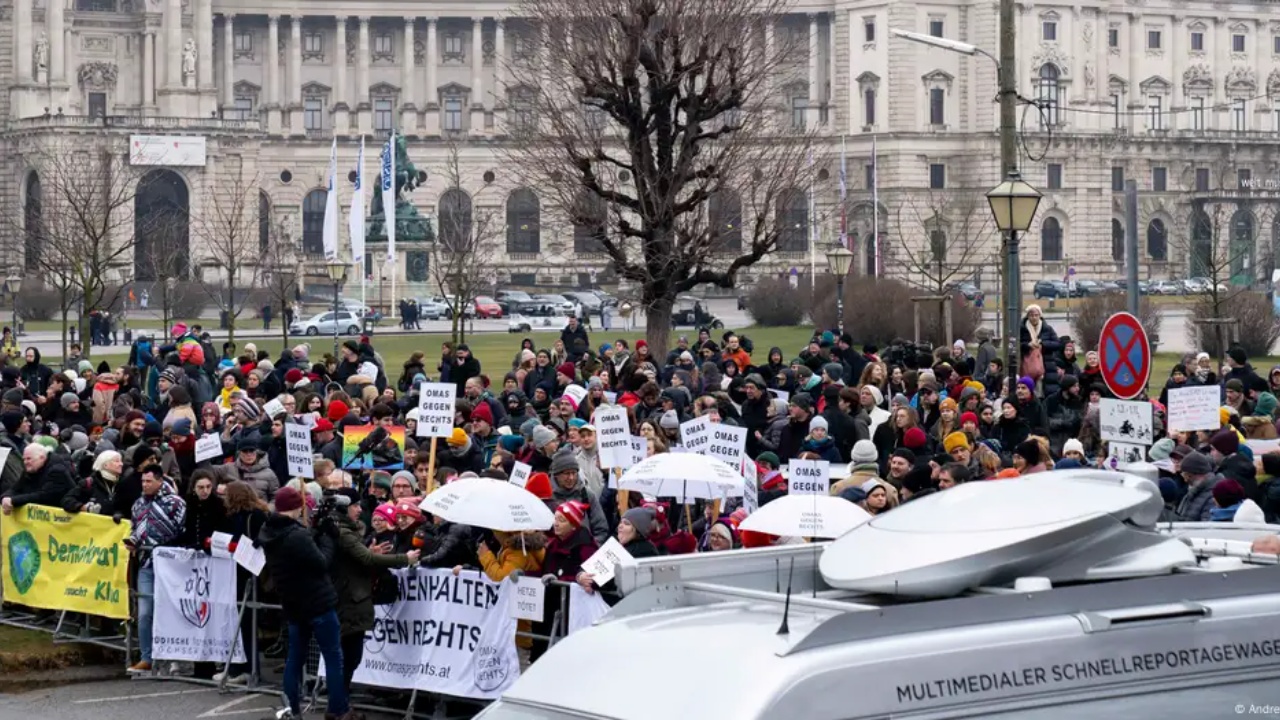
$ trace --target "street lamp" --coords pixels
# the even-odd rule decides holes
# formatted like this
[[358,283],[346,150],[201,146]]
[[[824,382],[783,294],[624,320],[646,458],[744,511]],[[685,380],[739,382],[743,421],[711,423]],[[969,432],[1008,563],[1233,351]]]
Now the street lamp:
[[829,268],[836,280],[836,296],[837,326],[843,335],[844,329],[844,310],[843,303],[844,281],[854,257],[853,253],[842,244],[838,244],[827,251],[826,256]]
[[23,279],[17,272],[12,272],[5,280],[7,288],[12,297],[12,330],[14,338],[18,337],[19,331],[17,315],[17,302]]
[[1020,269],[1018,263],[1019,240],[1018,233],[1027,231],[1031,225],[1042,196],[1036,189],[1023,181],[1017,172],[1010,172],[1006,180],[991,190],[986,195],[997,226],[1001,232],[1007,234],[1007,267],[1009,271],[1004,285],[1007,295],[1005,316],[1006,326],[1006,372],[1010,381],[1009,390],[1011,397],[1015,387],[1020,350],[1021,294]]
[[334,302],[333,313],[333,328],[334,356],[338,358],[338,349],[339,345],[338,334],[339,304],[339,287],[345,278],[347,267],[340,259],[334,257],[327,262],[327,270],[330,278],[333,282],[333,298]]

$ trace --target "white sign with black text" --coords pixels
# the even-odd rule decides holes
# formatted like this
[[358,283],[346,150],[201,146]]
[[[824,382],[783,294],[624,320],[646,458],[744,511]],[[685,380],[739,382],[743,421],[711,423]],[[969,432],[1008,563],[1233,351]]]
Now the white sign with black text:
[[285,435],[288,471],[291,477],[301,477],[314,480],[313,452],[310,431],[306,426],[298,423],[286,422],[285,427]]
[[681,444],[686,448],[686,452],[705,455],[711,440],[711,422],[707,415],[684,422],[680,426],[680,434]]
[[634,458],[631,450],[630,433],[625,409],[619,406],[602,406],[596,410],[593,419],[593,424],[597,432],[597,443],[599,464],[602,469],[617,468],[625,469],[632,466]]
[[456,386],[451,383],[438,383],[424,382],[420,384],[419,409],[419,416],[416,433],[418,437],[449,437],[453,430],[456,406]]
[[1219,410],[1221,403],[1221,390],[1216,384],[1207,386],[1192,386],[1180,388],[1170,388],[1168,392],[1168,425],[1170,432],[1205,430],[1217,430],[1221,425]]
[[513,467],[509,478],[509,482],[519,487],[524,488],[532,472],[531,466],[522,462],[517,461],[513,463]]
[[711,434],[711,441],[707,449],[706,454],[725,463],[734,468],[740,467],[745,455],[745,446],[747,434],[747,427],[737,427],[721,424],[712,425]]
[[1100,432],[1102,440],[1127,444],[1150,445],[1154,442],[1152,407],[1150,402],[1117,400],[1104,398],[1100,402]]
[[513,618],[538,622],[543,621],[544,617],[545,595],[546,587],[539,576],[521,576],[515,580],[514,591],[511,595],[511,613]]
[[830,462],[823,460],[806,460],[792,459],[789,463],[788,495],[829,495],[829,482]]
[[581,565],[583,571],[589,574],[597,585],[604,585],[614,578],[616,570],[616,565],[624,560],[630,560],[634,559],[615,537],[612,537]]
[[199,463],[203,461],[223,457],[223,448],[221,438],[217,432],[203,435],[196,440],[195,447],[195,462]]

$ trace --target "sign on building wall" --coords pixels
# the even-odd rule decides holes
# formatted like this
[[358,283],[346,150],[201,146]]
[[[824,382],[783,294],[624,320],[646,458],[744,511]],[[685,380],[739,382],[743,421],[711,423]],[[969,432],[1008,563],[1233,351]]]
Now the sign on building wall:
[[130,164],[134,166],[186,166],[203,167],[206,163],[206,138],[201,136],[133,135],[130,139]]

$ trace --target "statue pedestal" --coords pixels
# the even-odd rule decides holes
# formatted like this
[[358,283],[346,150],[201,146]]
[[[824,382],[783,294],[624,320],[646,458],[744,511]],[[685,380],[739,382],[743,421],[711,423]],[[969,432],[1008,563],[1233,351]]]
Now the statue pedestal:
[[177,117],[200,117],[201,101],[199,92],[193,88],[178,87],[180,88],[168,88],[157,91],[157,100],[159,107],[159,111],[162,116]]
[[306,136],[303,108],[301,104],[291,104],[287,107],[289,119],[289,134],[293,136]]
[[36,83],[42,85],[48,83],[49,77],[47,68],[43,68],[37,67],[35,71]]

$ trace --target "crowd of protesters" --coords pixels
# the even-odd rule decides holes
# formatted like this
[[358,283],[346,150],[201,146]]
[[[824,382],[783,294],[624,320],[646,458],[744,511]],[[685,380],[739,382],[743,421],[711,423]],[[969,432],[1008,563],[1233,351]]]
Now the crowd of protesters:
[[[1018,477],[1054,469],[1104,466],[1108,453],[1099,431],[1099,400],[1108,396],[1096,354],[1057,334],[1032,305],[1021,330],[1023,369],[1010,383],[989,334],[930,351],[905,343],[857,347],[850,335],[819,330],[804,347],[756,347],[747,335],[700,330],[657,358],[644,340],[608,339],[595,345],[574,317],[548,347],[525,338],[500,367],[484,367],[465,344],[444,343],[439,353],[415,352],[395,368],[363,337],[344,342],[338,356],[315,357],[305,342],[272,357],[251,344],[217,353],[208,336],[178,323],[164,340],[140,336],[119,368],[77,360],[55,372],[32,347],[0,368],[0,446],[11,450],[0,473],[4,513],[29,502],[130,520],[141,650],[134,672],[150,672],[151,550],[162,545],[208,550],[212,533],[222,531],[266,548],[271,584],[282,607],[290,647],[313,637],[346,682],[330,683],[330,715],[344,717],[350,680],[372,621],[375,569],[396,567],[479,568],[495,581],[519,572],[577,583],[589,592],[603,591],[581,565],[612,536],[637,558],[805,541],[738,530],[747,513],[741,498],[684,509],[671,500],[616,491],[600,466],[592,413],[606,403],[622,406],[650,456],[678,448],[681,424],[695,417],[747,428],[746,453],[757,468],[761,506],[787,493],[787,461],[813,458],[831,462],[831,492],[875,514],[964,483]],[[1159,467],[1167,520],[1278,522],[1280,513],[1280,453],[1253,453],[1246,440],[1277,438],[1280,366],[1260,377],[1237,347],[1219,368],[1202,352],[1177,365],[1152,403],[1157,431],[1148,456]],[[532,467],[525,487],[555,512],[552,531],[513,534],[472,529],[423,514],[421,497],[458,478],[479,476],[505,482],[517,461]],[[349,472],[342,467],[343,432],[367,424],[406,427],[402,471]],[[1222,388],[1221,429],[1209,432],[1164,432],[1167,391],[1190,384]],[[455,426],[432,456],[415,442],[420,382],[449,382],[457,387]],[[284,422],[310,425],[315,455],[315,480],[289,478]],[[343,517],[325,534],[305,533],[301,522],[327,495],[345,497]],[[222,458],[195,462],[196,439],[213,434],[222,441]],[[558,594],[549,593],[545,621],[531,624],[534,635],[548,636]],[[291,652],[284,674],[296,713],[298,668]],[[242,683],[249,667],[236,664],[216,679]],[[530,662],[547,650],[547,640],[523,641]],[[1259,541],[1260,551],[1280,551],[1280,539]],[[573,384],[586,390],[580,402],[565,390]]]

